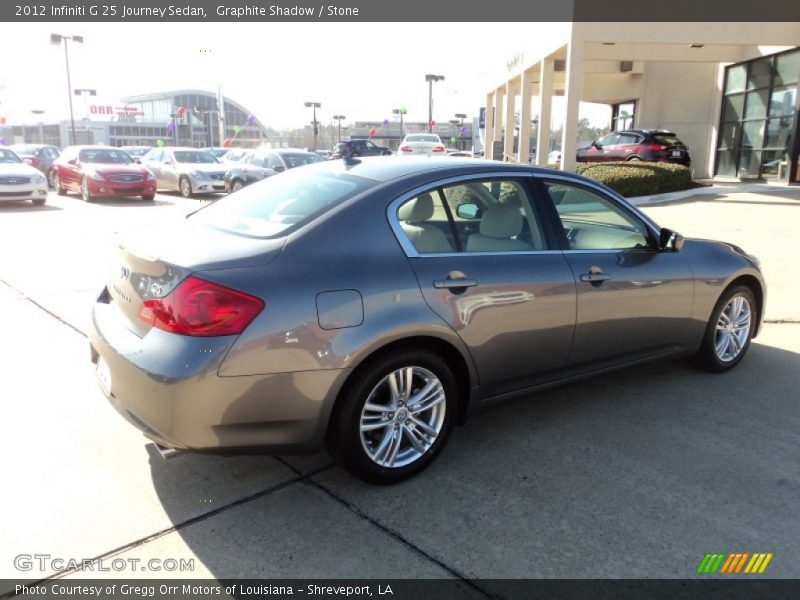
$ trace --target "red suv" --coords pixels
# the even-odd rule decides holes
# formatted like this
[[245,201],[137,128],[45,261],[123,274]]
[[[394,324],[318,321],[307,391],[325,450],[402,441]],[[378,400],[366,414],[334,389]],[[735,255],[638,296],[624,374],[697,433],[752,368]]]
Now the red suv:
[[154,175],[148,168],[136,163],[127,153],[118,148],[102,146],[73,146],[65,148],[53,165],[51,180],[59,195],[66,195],[68,191],[80,192],[85,201],[89,202],[98,197],[121,197],[140,196],[145,200],[153,200],[156,192],[156,180]]
[[577,150],[577,161],[582,162],[623,161],[643,161],[670,162],[679,164],[689,167],[691,163],[688,149],[673,132],[662,130],[638,129],[632,129],[611,133],[595,141],[590,146]]

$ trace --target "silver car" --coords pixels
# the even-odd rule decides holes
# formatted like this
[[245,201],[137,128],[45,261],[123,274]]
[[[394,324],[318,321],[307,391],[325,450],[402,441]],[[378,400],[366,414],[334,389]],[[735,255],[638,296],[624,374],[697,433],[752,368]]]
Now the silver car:
[[742,361],[764,313],[765,287],[757,260],[730,243],[690,239],[658,226],[609,189],[579,176],[519,165],[461,158],[387,160],[346,158],[289,170],[254,184],[200,210],[178,225],[133,233],[120,245],[116,270],[95,305],[89,339],[100,385],[116,409],[162,448],[184,451],[310,453],[326,444],[340,463],[366,481],[386,483],[402,480],[427,467],[442,450],[455,424],[491,405],[590,375],[654,359],[688,357],[707,370],[724,373]]
[[37,207],[45,204],[48,192],[48,182],[46,176],[36,168],[26,163],[12,150],[5,148],[0,148],[0,201],[31,200]]
[[227,167],[210,153],[200,149],[176,147],[178,148],[153,148],[139,161],[152,171],[156,178],[158,189],[178,191],[185,197],[189,198],[196,194],[203,194],[225,192],[224,175]]

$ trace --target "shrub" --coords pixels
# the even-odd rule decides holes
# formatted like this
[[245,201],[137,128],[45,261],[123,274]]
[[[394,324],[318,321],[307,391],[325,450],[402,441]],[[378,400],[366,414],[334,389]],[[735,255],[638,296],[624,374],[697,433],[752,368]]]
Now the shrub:
[[625,197],[632,197],[665,193],[685,190],[694,187],[690,169],[684,166],[668,163],[637,161],[633,162],[577,163],[576,173],[587,177],[609,187]]

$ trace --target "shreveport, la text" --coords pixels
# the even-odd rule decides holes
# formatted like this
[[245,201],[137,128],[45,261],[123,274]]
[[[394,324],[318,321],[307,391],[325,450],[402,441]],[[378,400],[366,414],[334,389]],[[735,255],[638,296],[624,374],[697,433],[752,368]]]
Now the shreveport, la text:
[[376,596],[392,596],[394,593],[390,585],[386,584],[358,586],[309,584],[305,586],[290,586],[267,584],[234,584],[225,586],[218,584],[146,584],[148,583],[95,585],[50,582],[46,585],[15,585],[15,594],[29,596],[84,596],[99,597],[116,594],[143,598],[168,597],[172,595],[190,595],[215,596],[232,595],[237,597],[254,596],[282,596],[295,595],[362,598]]

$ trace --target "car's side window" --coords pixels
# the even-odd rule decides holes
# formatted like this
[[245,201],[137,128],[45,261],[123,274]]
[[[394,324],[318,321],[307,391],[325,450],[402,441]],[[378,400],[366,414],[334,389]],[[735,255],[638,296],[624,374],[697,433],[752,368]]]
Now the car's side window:
[[448,186],[442,189],[452,216],[463,249],[467,252],[507,252],[541,250],[546,249],[546,244],[540,220],[525,188],[520,182],[513,180],[494,180],[477,181]]
[[436,189],[418,195],[404,202],[397,210],[397,217],[404,234],[419,254],[451,253],[456,251],[456,245],[446,212]]
[[579,185],[558,181],[545,181],[544,184],[557,211],[571,250],[612,250],[646,248],[650,246],[647,226],[639,219],[600,193]]
[[630,134],[621,134],[618,139],[617,143],[621,145],[629,145],[636,144],[640,141],[637,136]]
[[617,145],[620,136],[616,133],[611,133],[601,138],[597,141],[598,145],[602,146],[613,145]]
[[266,166],[273,169],[277,168],[282,168],[283,165],[279,157],[275,154],[271,154],[267,156]]

